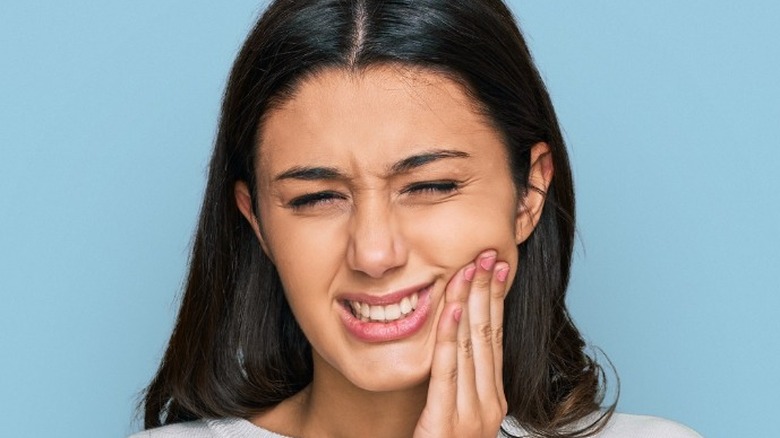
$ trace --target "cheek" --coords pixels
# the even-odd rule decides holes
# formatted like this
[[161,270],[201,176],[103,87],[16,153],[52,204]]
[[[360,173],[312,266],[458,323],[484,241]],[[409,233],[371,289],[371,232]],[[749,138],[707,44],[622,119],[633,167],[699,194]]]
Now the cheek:
[[327,230],[327,222],[314,226],[307,226],[288,219],[279,221],[272,238],[268,242],[268,246],[280,277],[286,298],[295,318],[309,342],[320,349],[324,345],[328,345],[328,339],[332,333],[320,330],[324,327],[329,327],[330,312],[326,311],[331,307],[329,288],[342,258],[338,249],[338,242],[333,238],[338,234]]
[[294,310],[299,307],[306,308],[308,303],[328,298],[328,288],[343,262],[346,242],[341,231],[343,227],[339,220],[323,221],[293,220],[287,217],[278,217],[269,214],[265,219],[267,242],[271,257],[278,271],[288,299]]
[[513,271],[517,262],[517,249],[515,241],[515,230],[513,197],[490,197],[475,195],[463,197],[417,212],[405,228],[415,250],[430,260],[436,260],[438,264],[457,270],[472,261],[481,252],[488,249],[496,249],[499,254],[498,258],[509,263]]

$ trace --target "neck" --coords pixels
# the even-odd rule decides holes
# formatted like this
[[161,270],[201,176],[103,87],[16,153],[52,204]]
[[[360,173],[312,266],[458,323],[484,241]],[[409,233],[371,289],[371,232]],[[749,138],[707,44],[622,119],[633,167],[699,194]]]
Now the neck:
[[423,382],[415,387],[397,391],[379,392],[368,391],[357,387],[313,352],[314,369],[313,380],[310,386],[270,411],[255,418],[257,424],[283,434],[298,437],[357,438],[408,438],[412,435],[425,404],[427,395],[427,382]]
[[427,381],[416,387],[397,391],[383,392],[366,391],[355,386],[321,359],[321,367],[315,363],[315,372],[309,400],[309,419],[313,427],[308,431],[317,433],[304,434],[307,436],[327,436],[335,438],[369,437],[382,438],[411,437],[425,404],[427,392]]

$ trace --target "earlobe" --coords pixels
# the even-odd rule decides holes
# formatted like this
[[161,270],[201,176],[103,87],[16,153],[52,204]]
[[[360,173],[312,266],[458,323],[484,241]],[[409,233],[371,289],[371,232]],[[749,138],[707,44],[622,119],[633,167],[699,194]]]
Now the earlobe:
[[252,198],[249,189],[244,181],[237,181],[234,188],[234,193],[237,206],[239,210],[251,226],[264,252],[270,257],[259,226],[259,222],[254,212],[252,205]]
[[531,150],[530,167],[528,179],[524,194],[518,202],[515,231],[516,235],[516,243],[520,244],[528,238],[535,228],[543,210],[546,199],[546,195],[554,174],[554,165],[548,143],[541,142],[534,145]]

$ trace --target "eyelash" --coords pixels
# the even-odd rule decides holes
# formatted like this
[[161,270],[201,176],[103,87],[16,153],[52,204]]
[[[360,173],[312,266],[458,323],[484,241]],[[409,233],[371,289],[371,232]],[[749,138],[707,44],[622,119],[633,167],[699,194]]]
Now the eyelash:
[[341,199],[345,198],[341,194],[334,192],[325,191],[323,192],[319,192],[308,194],[292,199],[287,205],[294,210],[299,210],[306,207],[310,207],[315,205],[329,202],[335,199]]
[[437,193],[449,193],[459,189],[459,184],[455,181],[446,181],[433,181],[417,183],[413,183],[402,191],[402,193],[411,193],[415,192],[420,193],[428,193],[432,194]]
[[[445,180],[443,181],[432,181],[428,182],[414,183],[408,186],[401,191],[402,194],[447,194],[456,191],[460,186],[458,182]],[[327,203],[340,199],[346,199],[343,195],[337,192],[327,191],[322,191],[304,195],[293,199],[287,205],[294,210],[299,210],[305,208]]]

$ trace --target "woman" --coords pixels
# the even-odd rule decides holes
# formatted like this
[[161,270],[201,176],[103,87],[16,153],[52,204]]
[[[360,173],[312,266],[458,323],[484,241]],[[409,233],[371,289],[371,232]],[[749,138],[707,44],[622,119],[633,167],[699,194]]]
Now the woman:
[[176,326],[160,368],[145,397],[145,436],[303,436],[439,437],[552,436],[695,436],[690,430],[663,420],[613,414],[614,407],[602,408],[601,370],[583,351],[584,343],[564,308],[574,229],[574,197],[567,155],[550,99],[507,7],[498,0],[306,0],[273,2],[249,35],[230,76],[185,293]]

